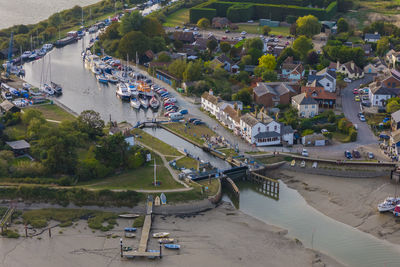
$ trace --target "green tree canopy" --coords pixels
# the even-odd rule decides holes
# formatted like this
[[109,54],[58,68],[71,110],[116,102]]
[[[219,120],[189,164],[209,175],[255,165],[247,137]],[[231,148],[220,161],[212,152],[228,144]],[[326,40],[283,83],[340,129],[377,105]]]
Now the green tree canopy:
[[128,33],[132,31],[137,31],[141,30],[142,24],[144,20],[144,18],[139,11],[134,11],[130,13],[127,13],[122,17],[119,28],[120,35],[123,36]]
[[304,60],[306,57],[308,52],[313,48],[313,44],[311,40],[304,35],[302,35],[295,40],[293,44],[293,48],[296,52],[300,54],[302,60]]
[[259,38],[252,38],[250,39],[246,39],[245,44],[244,42],[244,47],[247,49],[257,49],[262,51],[264,47],[264,45],[263,41]]
[[156,36],[161,37],[165,35],[165,32],[163,28],[161,22],[160,24],[159,20],[153,17],[145,17],[142,22],[141,26],[140,27],[141,31],[146,35],[150,37],[154,37]]
[[128,54],[130,58],[135,58],[136,56],[136,51],[140,57],[143,53],[149,49],[149,43],[150,41],[148,37],[141,32],[137,31],[132,31],[127,34],[123,37],[119,43],[118,50],[119,56],[123,58],[127,56]]
[[390,46],[389,39],[389,38],[385,36],[386,37],[382,37],[379,41],[378,39],[377,46],[377,53],[381,56],[383,56],[389,49],[389,44]]
[[264,67],[266,69],[270,70],[274,70],[276,66],[277,63],[276,62],[275,56],[274,56],[271,54],[266,54],[268,55],[264,55],[259,58],[259,66]]
[[263,31],[263,35],[268,35],[271,31],[272,30],[271,27],[267,26],[263,26],[262,31]]
[[186,81],[196,81],[201,79],[202,75],[202,70],[204,65],[202,61],[201,60],[197,60],[194,62],[189,62],[186,67],[185,71],[183,73],[183,79]]
[[229,43],[225,42],[221,42],[220,44],[220,48],[223,53],[226,53],[230,51],[231,47],[231,45]]
[[210,40],[208,40],[207,43],[207,47],[209,50],[211,54],[216,48],[217,48],[218,44],[216,40],[212,39]]
[[252,88],[243,88],[240,90],[235,94],[233,94],[232,99],[233,100],[235,100],[243,102],[244,105],[250,105],[252,102]]
[[197,25],[199,28],[203,28],[204,29],[209,27],[210,25],[210,21],[206,18],[202,18],[198,20]]
[[344,32],[348,32],[349,28],[349,24],[348,23],[344,18],[340,18],[337,22],[337,32],[340,33]]
[[91,110],[86,110],[82,112],[81,113],[77,119],[77,126],[80,131],[84,133],[88,134],[89,138],[94,139],[98,136],[102,136],[103,134],[103,129],[105,125],[104,121],[101,118],[99,113],[95,111]]
[[296,31],[296,33],[300,35],[304,35],[310,38],[315,35],[320,33],[321,31],[321,24],[315,16],[311,15],[308,15],[303,17],[299,17],[296,22],[297,26]]
[[180,79],[183,79],[183,73],[185,72],[186,68],[186,62],[187,61],[178,59],[178,60],[173,61],[168,67],[168,72],[169,72],[174,75]]

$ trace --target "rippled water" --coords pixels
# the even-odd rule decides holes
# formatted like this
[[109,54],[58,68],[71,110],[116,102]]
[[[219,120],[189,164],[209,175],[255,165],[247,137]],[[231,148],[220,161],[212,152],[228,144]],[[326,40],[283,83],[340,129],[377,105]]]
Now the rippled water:
[[[372,267],[381,266],[400,266],[400,246],[379,239],[328,217],[308,205],[302,196],[295,190],[288,188],[284,183],[280,182],[280,197],[278,201],[269,198],[262,194],[257,186],[248,182],[237,182],[240,192],[239,209],[248,214],[270,224],[276,225],[288,230],[288,236],[299,239],[305,246],[321,251],[329,255],[348,266]],[[230,201],[228,195],[225,195],[223,199]]]
[[76,5],[84,6],[98,2],[100,0],[11,0],[0,0],[0,29],[9,27],[14,25],[21,24],[31,24],[36,23],[42,20],[47,18],[54,13],[62,10],[70,8]]

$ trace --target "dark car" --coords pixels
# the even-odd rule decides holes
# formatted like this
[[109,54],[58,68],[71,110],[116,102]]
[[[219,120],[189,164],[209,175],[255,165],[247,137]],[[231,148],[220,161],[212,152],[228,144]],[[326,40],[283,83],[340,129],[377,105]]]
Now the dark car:
[[353,150],[352,152],[352,156],[355,158],[360,158],[361,156],[359,151],[357,150]]
[[195,118],[190,118],[188,121],[190,122],[188,123],[192,123],[192,122],[200,119]]
[[203,121],[197,120],[192,123],[195,125],[200,125],[205,124]]
[[230,30],[226,29],[228,30],[225,30],[225,33],[230,33]]
[[346,150],[344,153],[345,157],[348,159],[352,159],[352,154],[350,153],[351,152]]

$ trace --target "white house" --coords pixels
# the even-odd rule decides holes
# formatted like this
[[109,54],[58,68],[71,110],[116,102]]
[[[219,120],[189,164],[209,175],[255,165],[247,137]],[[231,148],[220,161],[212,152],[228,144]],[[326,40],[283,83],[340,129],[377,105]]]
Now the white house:
[[400,62],[400,52],[396,52],[396,51],[392,49],[386,53],[386,61],[388,62],[389,66],[395,68],[396,63],[399,62]]
[[336,71],[343,74],[347,77],[351,79],[359,79],[363,77],[364,77],[364,73],[363,69],[360,68],[352,61],[342,64],[341,65],[338,61],[337,63],[337,69]]
[[219,98],[213,95],[213,92],[211,88],[209,91],[210,92],[204,92],[201,97],[201,108],[202,108],[206,111],[210,112],[212,115],[217,117],[217,114],[220,112],[218,104],[219,100]]
[[235,109],[235,108],[230,105],[227,105],[221,112],[220,120],[222,124],[232,130],[233,130],[236,135],[240,135],[240,119],[241,113],[240,108]]
[[389,88],[383,85],[382,82],[378,81],[379,82],[374,82],[370,84],[369,97],[370,101],[373,106],[383,107],[386,106],[386,101],[391,98],[399,95],[400,93],[400,89],[398,88]]
[[282,144],[291,145],[293,144],[293,136],[294,130],[289,126],[285,126],[282,124],[275,121],[270,117],[264,113],[260,113],[262,117],[256,118],[250,114],[246,114],[240,117],[240,125],[242,137],[248,142],[257,146],[263,146],[278,145]]
[[300,117],[309,118],[313,117],[317,115],[318,115],[318,102],[314,99],[311,97],[309,97],[305,94],[307,93],[303,93],[292,97],[292,106],[298,110],[298,113]]
[[323,87],[325,91],[330,92],[335,92],[336,90],[336,76],[335,72],[330,70],[327,67],[314,75],[309,75],[308,78],[307,86],[310,87]]

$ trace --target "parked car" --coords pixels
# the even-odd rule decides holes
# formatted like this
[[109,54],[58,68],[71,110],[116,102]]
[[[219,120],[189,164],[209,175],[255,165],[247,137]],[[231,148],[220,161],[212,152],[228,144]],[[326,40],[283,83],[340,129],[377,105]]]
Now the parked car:
[[325,133],[330,132],[326,129],[322,129],[321,132],[321,133]]
[[371,106],[371,102],[369,101],[362,101],[361,105],[366,107],[370,107]]
[[190,123],[191,123],[196,120],[199,120],[196,118],[191,118],[187,121]]
[[353,94],[359,94],[359,90],[356,88],[353,89]]
[[180,27],[181,26],[176,26],[175,29],[179,29]]
[[368,152],[368,158],[370,159],[374,159],[374,154],[372,152]]
[[348,159],[352,159],[352,153],[351,155],[350,151],[346,150],[344,153],[345,157]]
[[348,83],[351,83],[352,81],[352,80],[348,78],[345,78],[342,80]]
[[360,117],[360,121],[365,122],[366,120],[364,116],[365,115],[361,115]]
[[205,124],[203,121],[197,120],[192,123],[195,125],[200,125]]
[[241,34],[242,35],[246,35],[248,33],[246,31],[242,31]]
[[356,102],[360,102],[361,101],[360,96],[356,95],[354,98],[354,99]]
[[225,30],[225,33],[230,33],[230,30],[226,29],[228,30]]
[[305,157],[308,157],[309,155],[307,149],[303,149],[301,155]]
[[352,156],[355,158],[360,158],[361,156],[360,152],[357,150],[353,150],[352,152]]

